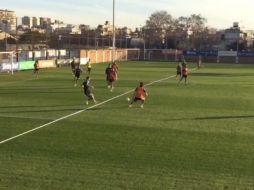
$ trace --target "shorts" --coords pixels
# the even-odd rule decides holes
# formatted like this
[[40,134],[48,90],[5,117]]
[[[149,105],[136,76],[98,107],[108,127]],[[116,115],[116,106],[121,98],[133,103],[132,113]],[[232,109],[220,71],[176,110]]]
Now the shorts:
[[92,95],[91,91],[84,91],[84,95],[88,97],[89,100],[92,100],[93,98],[93,93]]
[[183,78],[187,78],[189,76],[187,75],[182,75]]
[[176,74],[178,75],[181,75],[181,72],[179,71],[178,70]]
[[134,98],[134,102],[141,101],[145,101],[143,99],[136,97]]
[[75,74],[75,76],[78,80],[80,78],[80,74]]

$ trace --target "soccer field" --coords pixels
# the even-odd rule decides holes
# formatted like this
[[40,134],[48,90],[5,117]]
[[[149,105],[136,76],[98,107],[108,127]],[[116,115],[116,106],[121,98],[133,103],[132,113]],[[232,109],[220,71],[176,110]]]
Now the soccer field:
[[[107,65],[103,64],[93,65],[91,76],[95,96],[100,104],[87,110],[93,103],[87,106],[80,86],[74,87],[70,68],[45,69],[40,71],[38,79],[33,75],[31,71],[19,72],[14,75],[0,73],[0,142],[17,135],[61,118],[61,120],[7,142],[0,144],[0,189],[17,190],[42,190],[97,189],[102,190],[127,189],[162,190],[166,189],[189,190],[229,190],[233,189],[246,190],[254,190],[254,65],[218,64],[207,64],[200,70],[194,70],[190,73],[187,85],[182,84],[178,86],[174,77],[146,86],[149,95],[143,110],[136,103],[132,108],[128,107],[127,97],[132,97],[132,93],[118,97],[124,93],[135,88],[142,80],[145,84],[175,75],[176,63],[148,62],[125,62],[119,64],[119,79],[116,83],[114,91],[110,92],[106,86],[104,71]],[[196,65],[188,64],[191,70]],[[70,115],[80,111],[84,111],[72,116]],[[84,72],[81,78],[86,78]]]

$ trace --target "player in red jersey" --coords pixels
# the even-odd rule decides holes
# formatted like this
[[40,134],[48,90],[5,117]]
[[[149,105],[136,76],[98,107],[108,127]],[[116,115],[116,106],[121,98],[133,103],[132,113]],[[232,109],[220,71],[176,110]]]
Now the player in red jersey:
[[144,85],[143,82],[140,82],[140,85],[137,87],[136,88],[134,92],[134,96],[133,99],[129,105],[129,107],[132,107],[132,105],[134,102],[141,101],[141,108],[143,108],[145,101],[145,100],[148,95],[148,94],[145,88],[144,89]]
[[186,62],[184,65],[183,63],[182,72],[182,76],[178,83],[178,86],[182,80],[185,79],[185,86],[187,84],[188,70]]

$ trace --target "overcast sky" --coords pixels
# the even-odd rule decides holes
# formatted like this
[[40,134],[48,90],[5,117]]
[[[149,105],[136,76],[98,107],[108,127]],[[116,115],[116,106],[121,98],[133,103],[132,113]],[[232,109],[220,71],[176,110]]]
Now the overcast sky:
[[[231,0],[115,0],[116,4],[116,26],[127,26],[133,28],[142,26],[152,13],[156,11],[165,10],[174,17],[184,16],[188,16],[191,14],[200,14],[208,20],[207,25],[216,28],[223,29],[232,26],[233,22],[239,22],[244,29],[254,29],[254,13],[253,15],[254,0],[243,0],[239,1]],[[99,24],[103,24],[106,20],[112,21],[112,5],[113,0],[40,0],[42,1],[34,0],[1,0],[0,5],[0,9],[9,9],[15,11],[18,17],[26,16],[49,17],[64,21],[65,23],[82,24],[87,24],[94,27]]]

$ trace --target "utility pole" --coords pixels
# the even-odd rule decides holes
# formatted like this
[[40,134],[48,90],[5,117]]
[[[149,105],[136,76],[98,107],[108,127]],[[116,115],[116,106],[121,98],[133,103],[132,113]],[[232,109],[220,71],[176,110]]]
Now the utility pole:
[[112,49],[112,62],[116,61],[115,60],[115,0],[113,0],[113,34]]

